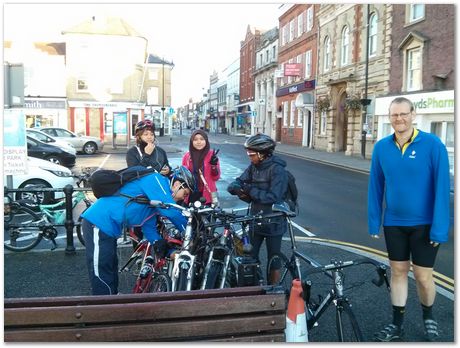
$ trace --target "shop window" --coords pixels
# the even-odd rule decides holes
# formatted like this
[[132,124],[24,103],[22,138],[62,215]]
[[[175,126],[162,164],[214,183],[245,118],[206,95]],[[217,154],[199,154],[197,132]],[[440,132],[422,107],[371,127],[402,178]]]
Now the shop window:
[[292,129],[294,127],[294,123],[296,111],[297,111],[295,105],[295,101],[291,101],[290,110],[290,121],[289,125]]
[[287,101],[283,102],[283,126],[287,127],[288,108],[288,104],[289,105]]

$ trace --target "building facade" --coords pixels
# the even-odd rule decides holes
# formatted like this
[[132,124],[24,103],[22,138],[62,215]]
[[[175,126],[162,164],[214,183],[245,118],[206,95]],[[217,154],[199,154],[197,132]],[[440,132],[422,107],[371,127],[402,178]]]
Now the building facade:
[[277,111],[276,140],[288,144],[311,147],[313,143],[314,119],[314,101],[316,81],[317,51],[317,41],[318,29],[316,14],[320,5],[308,4],[289,4],[284,6],[284,12],[279,18],[279,46],[278,65],[280,70],[276,92],[277,102]]
[[315,138],[315,148],[332,152],[344,151],[346,155],[361,155],[370,158],[377,134],[376,122],[373,116],[375,107],[375,98],[388,92],[390,75],[391,11],[391,5],[381,4],[360,5],[338,4],[322,5],[318,13],[319,27],[318,75],[316,108],[317,112]]
[[255,109],[256,115],[253,119],[254,123],[254,132],[266,134],[273,138],[276,138],[276,82],[275,73],[277,69],[278,53],[278,40],[279,32],[277,26],[261,35],[260,43],[256,50],[256,68],[254,73],[255,85]]

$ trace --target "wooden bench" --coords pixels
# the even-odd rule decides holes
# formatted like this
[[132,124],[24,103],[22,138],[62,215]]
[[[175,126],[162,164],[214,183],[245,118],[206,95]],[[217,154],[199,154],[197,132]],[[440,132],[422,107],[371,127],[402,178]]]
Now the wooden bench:
[[172,341],[233,341],[248,342],[261,341],[284,342],[284,332],[286,320],[286,296],[276,288],[255,286],[251,287],[167,293],[135,294],[108,296],[89,296],[4,299],[4,342],[94,342],[151,341],[163,342]]

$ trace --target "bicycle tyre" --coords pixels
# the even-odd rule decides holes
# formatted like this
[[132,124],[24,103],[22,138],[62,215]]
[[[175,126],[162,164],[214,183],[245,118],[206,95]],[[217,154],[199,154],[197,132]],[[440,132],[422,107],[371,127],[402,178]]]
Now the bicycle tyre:
[[297,273],[295,267],[287,257],[282,253],[275,253],[270,259],[267,265],[266,281],[268,285],[270,282],[270,274],[273,268],[277,263],[281,263],[280,272],[280,277],[279,281],[272,285],[278,286],[282,286],[286,293],[289,294],[292,285],[292,281],[297,278],[298,278]]
[[42,218],[32,210],[24,206],[20,206],[14,211],[14,215],[22,215],[16,217],[21,219],[21,222],[17,223],[6,223],[5,226],[6,235],[10,238],[4,241],[4,247],[8,250],[16,252],[24,252],[32,249],[39,244],[43,237],[41,229],[39,226],[31,226],[34,222],[38,223]]
[[83,234],[81,225],[82,219],[82,217],[80,216],[77,221],[76,228],[76,233],[79,240],[82,245],[85,246],[85,242]]
[[187,284],[188,268],[182,268],[180,264],[179,276],[177,282],[177,291],[186,291],[187,289]]
[[150,292],[170,292],[171,290],[171,280],[168,274],[161,272],[162,273],[157,273],[153,275],[153,277],[150,288]]
[[363,341],[363,336],[361,331],[357,320],[351,308],[351,304],[346,301],[342,300],[337,304],[336,309],[336,325],[339,342],[359,342]]
[[217,282],[219,279],[219,275],[221,275],[223,266],[222,263],[212,261],[207,277],[205,287],[205,289],[213,289],[217,288]]

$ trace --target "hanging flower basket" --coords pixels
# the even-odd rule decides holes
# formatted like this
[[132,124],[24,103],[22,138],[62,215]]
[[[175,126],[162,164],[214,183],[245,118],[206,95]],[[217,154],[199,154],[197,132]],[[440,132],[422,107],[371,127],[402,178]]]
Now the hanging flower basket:
[[327,97],[320,97],[322,98],[318,98],[316,102],[316,107],[319,112],[327,111],[330,107],[331,106],[330,99]]
[[361,99],[356,96],[351,96],[345,99],[345,109],[351,111],[353,111],[360,110],[362,106]]

